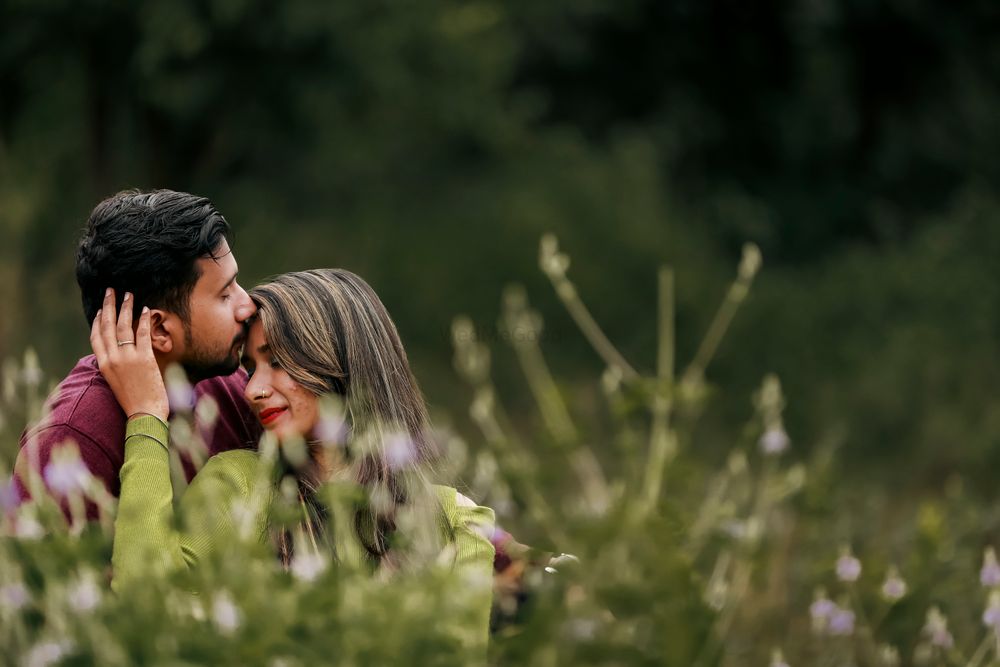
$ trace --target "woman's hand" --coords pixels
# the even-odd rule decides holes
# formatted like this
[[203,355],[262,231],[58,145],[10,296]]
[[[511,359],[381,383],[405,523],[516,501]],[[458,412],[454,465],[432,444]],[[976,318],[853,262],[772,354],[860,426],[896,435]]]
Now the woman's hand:
[[101,372],[108,383],[125,414],[131,416],[137,413],[151,414],[165,421],[169,413],[168,398],[160,370],[152,350],[150,330],[150,313],[148,308],[143,308],[135,334],[132,329],[133,313],[133,299],[130,293],[125,294],[120,313],[116,315],[116,305],[114,291],[108,288],[102,308],[97,314],[92,326],[90,341]]

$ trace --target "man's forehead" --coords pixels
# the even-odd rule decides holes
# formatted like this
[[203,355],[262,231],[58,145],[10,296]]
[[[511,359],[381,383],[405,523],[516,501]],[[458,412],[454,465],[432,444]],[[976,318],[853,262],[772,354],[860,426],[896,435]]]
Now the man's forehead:
[[223,237],[218,246],[213,250],[211,254],[203,256],[202,259],[214,260],[214,261],[219,262],[224,258],[229,257],[234,259],[232,251],[226,239]]
[[200,283],[224,283],[230,280],[239,270],[233,252],[224,238],[214,252],[210,255],[203,256],[197,260],[201,274]]

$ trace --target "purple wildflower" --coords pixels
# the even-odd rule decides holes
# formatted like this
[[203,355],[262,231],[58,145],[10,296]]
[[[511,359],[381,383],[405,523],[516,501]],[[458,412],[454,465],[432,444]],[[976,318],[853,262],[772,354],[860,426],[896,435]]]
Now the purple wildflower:
[[980,580],[982,585],[986,587],[994,587],[1000,585],[1000,564],[998,564],[996,553],[993,547],[987,547],[984,552],[983,564],[980,573]]
[[182,379],[176,381],[168,382],[166,388],[169,407],[172,412],[188,412],[195,407],[196,401],[196,395],[192,386]]
[[411,466],[416,458],[416,452],[414,444],[408,435],[401,433],[396,433],[388,436],[385,440],[385,447],[384,454],[386,463],[391,470],[400,470]]
[[946,628],[935,632],[931,636],[931,643],[935,646],[945,649],[949,649],[953,647],[954,641],[952,634]]
[[20,495],[15,484],[12,476],[7,476],[0,480],[0,513],[12,510],[18,506],[20,502]]
[[1000,632],[1000,593],[994,591],[990,595],[988,604],[982,615],[982,622],[988,627]]
[[837,609],[836,604],[826,596],[825,590],[819,588],[815,593],[814,600],[810,606],[809,610],[812,622],[812,628],[814,632],[821,634],[827,630],[830,618]]
[[313,431],[313,436],[318,440],[324,443],[333,444],[341,444],[346,438],[348,430],[347,425],[343,418],[338,414],[327,414],[320,417]]
[[837,609],[836,604],[830,599],[823,597],[818,597],[810,606],[810,615],[815,620],[819,620],[828,621],[833,614]]
[[830,618],[828,627],[831,635],[846,636],[853,634],[855,623],[855,616],[854,612],[848,609],[837,607]]
[[0,607],[12,611],[18,611],[27,605],[30,599],[29,593],[26,587],[20,582],[3,585],[0,589]]
[[883,584],[881,590],[884,599],[891,602],[895,602],[904,597],[907,591],[907,584],[900,576],[895,566],[890,566],[886,579]]
[[83,492],[90,478],[90,471],[77,454],[66,455],[62,456],[54,456],[42,473],[47,487],[60,496],[66,496],[76,492]]
[[932,645],[940,648],[947,649],[951,648],[954,644],[954,639],[947,627],[947,620],[937,607],[933,607],[927,612],[927,617],[923,631],[930,639]]
[[857,580],[860,575],[862,568],[860,561],[851,553],[849,549],[845,549],[836,563],[836,573],[839,580],[846,582],[853,582]]

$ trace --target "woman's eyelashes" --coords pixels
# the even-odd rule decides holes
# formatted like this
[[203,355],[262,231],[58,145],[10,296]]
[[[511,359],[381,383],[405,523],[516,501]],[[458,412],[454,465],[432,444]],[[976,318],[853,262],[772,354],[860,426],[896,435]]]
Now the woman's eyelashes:
[[[248,379],[253,376],[255,371],[256,365],[245,361],[244,360],[243,365],[244,369],[248,375]],[[278,361],[272,358],[267,362],[269,367],[272,369],[281,369],[280,365]]]

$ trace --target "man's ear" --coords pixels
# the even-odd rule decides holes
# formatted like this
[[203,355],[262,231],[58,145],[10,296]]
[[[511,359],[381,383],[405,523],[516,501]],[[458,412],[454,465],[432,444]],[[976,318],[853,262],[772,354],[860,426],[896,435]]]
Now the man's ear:
[[169,356],[183,339],[183,324],[176,315],[160,309],[150,309],[150,328],[152,348],[155,353],[164,356]]

